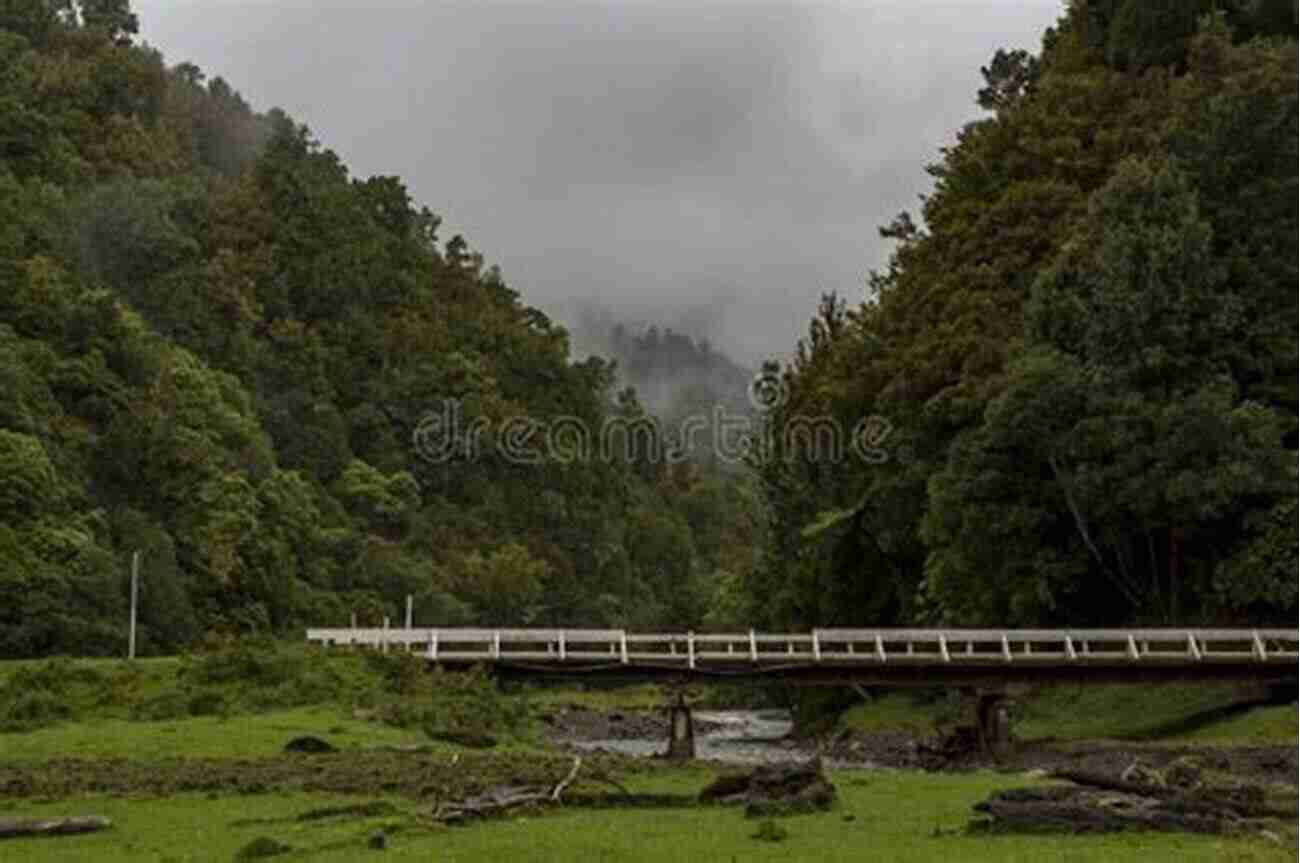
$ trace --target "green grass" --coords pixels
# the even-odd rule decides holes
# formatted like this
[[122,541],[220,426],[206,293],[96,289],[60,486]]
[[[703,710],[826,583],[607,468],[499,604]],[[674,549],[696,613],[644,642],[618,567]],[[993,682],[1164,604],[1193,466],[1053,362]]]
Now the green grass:
[[[102,814],[114,819],[115,829],[101,835],[0,841],[0,861],[232,861],[239,847],[263,835],[295,847],[278,860],[352,861],[381,855],[366,848],[366,839],[379,829],[392,831],[383,859],[454,861],[819,861],[1060,861],[1295,861],[1294,830],[1279,844],[1263,839],[1151,834],[1092,836],[989,836],[963,833],[975,801],[1023,780],[995,773],[933,774],[881,770],[836,772],[842,803],[833,813],[784,819],[789,838],[774,844],[750,838],[758,826],[734,809],[571,810],[449,829],[427,821],[428,804],[390,797],[400,815],[301,822],[294,817],[313,808],[374,799],[282,792],[242,796],[183,794],[161,799],[126,796],[73,797],[62,801],[0,798],[0,815]],[[427,742],[423,732],[355,718],[351,707],[335,703],[149,722],[117,715],[61,721],[33,731],[0,734],[0,762],[40,764],[56,757],[158,759],[173,757],[263,758],[277,754],[288,739],[306,733],[326,738],[343,750]],[[1118,738],[1217,743],[1296,742],[1296,706],[1231,709],[1241,696],[1233,687],[1109,687],[1053,687],[1018,698],[1016,731],[1023,737]],[[850,709],[840,722],[863,730],[904,729],[927,732],[936,720],[966,719],[962,702],[895,691]],[[527,688],[533,711],[575,704],[597,709],[661,707],[665,696],[655,685],[609,689]],[[648,765],[623,780],[632,791],[695,793],[713,777],[712,769],[700,765],[662,770]],[[174,660],[148,660],[130,678],[133,700],[173,687],[181,664]],[[120,661],[83,661],[106,676],[120,672]],[[513,740],[497,751],[533,754],[527,741]],[[373,673],[358,666],[356,679],[374,687]],[[15,671],[15,663],[0,666],[0,676]]]
[[[1166,861],[1294,861],[1295,834],[1284,836],[1282,846],[1265,839],[1131,833],[1100,836],[994,836],[964,833],[972,805],[994,789],[1016,784],[1013,777],[984,773],[956,775],[843,771],[833,775],[843,799],[832,813],[783,819],[789,838],[777,844],[751,839],[758,825],[734,809],[571,810],[449,829],[421,821],[421,805],[393,799],[403,816],[299,822],[293,816],[314,808],[359,800],[306,794],[278,794],[238,798],[183,795],[160,801],[95,797],[59,802],[0,803],[0,813],[11,815],[102,814],[115,820],[112,832],[54,839],[6,840],[0,851],[4,858],[34,863],[230,861],[241,846],[261,835],[292,845],[296,851],[275,860],[350,861],[367,858],[468,863],[472,861],[692,861],[807,861],[813,863],[865,860],[912,861],[1112,863]],[[638,790],[697,790],[708,777],[697,770],[661,772],[637,779]],[[366,838],[382,828],[396,828],[383,855],[366,849]]]
[[593,710],[646,710],[661,709],[670,702],[668,696],[663,688],[655,684],[647,683],[614,687],[578,687],[571,684],[562,686],[538,684],[529,685],[521,690],[535,709],[550,709],[575,706]]
[[[1247,706],[1253,694],[1231,684],[1188,685],[1174,683],[1153,685],[1057,685],[1013,696],[1013,733],[1025,740],[1052,738],[1060,740],[1115,739],[1176,743],[1254,744],[1295,743],[1300,731],[1296,704]],[[896,730],[924,733],[932,731],[937,723],[970,722],[969,705],[949,698],[935,699],[897,690],[850,708],[841,718],[841,726],[868,732]]]
[[1053,736],[1062,739],[1108,738],[1170,742],[1199,741],[1225,743],[1296,743],[1298,730],[1296,706],[1254,706],[1234,714],[1234,706],[1249,700],[1251,694],[1229,684],[1162,684],[1137,686],[1056,686],[1024,699],[1017,721],[1017,733],[1028,739]]
[[399,729],[377,722],[358,720],[332,707],[310,707],[220,718],[208,716],[152,722],[117,719],[91,720],[61,723],[29,732],[0,734],[0,761],[41,761],[58,757],[158,759],[172,757],[254,758],[278,754],[289,739],[302,735],[320,736],[343,750],[383,745],[428,744],[430,740],[418,729]]

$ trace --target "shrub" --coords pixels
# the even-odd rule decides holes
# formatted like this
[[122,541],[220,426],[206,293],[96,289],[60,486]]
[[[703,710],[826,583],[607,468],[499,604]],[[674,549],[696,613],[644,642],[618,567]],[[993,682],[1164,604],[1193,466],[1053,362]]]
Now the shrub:
[[191,695],[188,701],[188,714],[195,716],[226,715],[229,711],[229,706],[226,697],[222,692],[214,690],[204,690]]
[[264,686],[279,686],[294,680],[306,670],[308,657],[305,648],[280,646],[273,642],[257,639],[245,639],[221,643],[217,648],[187,658],[182,671],[184,678],[196,684],[218,684],[235,683]]
[[0,697],[0,731],[24,731],[36,729],[70,717],[73,713],[65,700],[60,696],[43,689],[29,690],[6,693],[6,697]]
[[156,721],[177,719],[190,715],[189,699],[182,691],[173,689],[145,701],[133,705],[131,709],[131,718],[149,721]]
[[424,718],[423,725],[427,734],[434,739],[444,739],[451,735],[470,735],[517,734],[525,729],[528,715],[527,704],[523,698],[504,694],[493,679],[479,669],[457,673],[436,669],[431,676],[432,703]]

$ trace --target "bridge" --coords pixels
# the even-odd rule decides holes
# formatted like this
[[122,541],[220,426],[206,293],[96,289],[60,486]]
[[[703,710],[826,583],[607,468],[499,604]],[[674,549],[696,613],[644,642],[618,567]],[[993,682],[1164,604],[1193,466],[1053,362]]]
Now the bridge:
[[[307,642],[326,648],[348,647],[415,654],[443,667],[486,666],[501,676],[606,677],[629,679],[776,679],[796,685],[952,686],[975,696],[976,726],[985,745],[995,752],[1009,742],[1009,718],[1005,705],[1008,686],[1042,682],[1124,683],[1234,681],[1294,686],[1300,676],[1300,629],[895,629],[815,629],[808,633],[636,633],[613,629],[558,629],[391,628],[308,629]],[[689,707],[680,702],[673,709],[669,753],[693,754]]]
[[611,629],[548,629],[396,628],[308,629],[307,642],[326,647],[348,646],[418,654],[437,664],[454,667],[484,665],[503,671],[538,675],[648,677],[781,677],[804,683],[959,684],[986,677],[999,680],[1200,678],[1295,679],[1300,658],[1300,629],[1076,629],[1072,630],[880,629],[818,629],[802,634],[742,633],[636,633]]
[[596,676],[634,678],[779,678],[802,685],[947,685],[968,686],[1045,681],[1251,680],[1285,682],[1296,680],[1300,651],[1300,629],[835,629],[818,629],[802,634],[742,633],[637,633],[611,629],[550,629],[396,628],[308,629],[307,642],[326,647],[349,647],[415,653],[446,667],[487,666],[508,675]]

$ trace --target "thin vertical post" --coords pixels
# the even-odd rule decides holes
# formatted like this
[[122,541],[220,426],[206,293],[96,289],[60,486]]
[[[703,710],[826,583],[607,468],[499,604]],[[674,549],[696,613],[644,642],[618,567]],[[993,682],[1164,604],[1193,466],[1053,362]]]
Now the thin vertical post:
[[136,653],[136,635],[138,604],[139,562],[141,553],[137,550],[132,553],[130,600],[130,611],[128,659],[134,660]]
[[408,594],[406,598],[405,617],[405,628],[408,630],[412,629],[413,623],[413,596]]

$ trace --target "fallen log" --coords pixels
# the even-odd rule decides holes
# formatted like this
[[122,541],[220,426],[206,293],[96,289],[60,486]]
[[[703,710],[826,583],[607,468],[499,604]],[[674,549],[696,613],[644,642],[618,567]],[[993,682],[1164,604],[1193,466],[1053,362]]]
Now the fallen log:
[[747,817],[799,814],[828,810],[834,805],[837,791],[824,773],[820,759],[816,758],[806,764],[776,764],[759,766],[747,774],[721,776],[699,793],[698,798],[701,803],[732,804],[744,804]]
[[980,826],[997,831],[1052,832],[1106,832],[1137,829],[1218,834],[1238,832],[1249,823],[1232,812],[1179,811],[1155,797],[1066,786],[1013,789],[995,792],[986,800],[974,805],[975,811],[989,818]]
[[446,823],[461,823],[470,818],[481,818],[500,814],[509,810],[535,805],[559,805],[563,793],[575,779],[582,765],[582,759],[575,756],[573,764],[568,774],[552,786],[502,786],[460,801],[439,803],[433,815],[433,819]]
[[1271,801],[1269,790],[1261,786],[1242,783],[1223,785],[1202,785],[1191,789],[1158,784],[1138,782],[1094,771],[1078,769],[1059,769],[1050,774],[1056,778],[1065,779],[1077,785],[1162,800],[1167,808],[1190,812],[1212,813],[1225,811],[1241,817],[1295,818],[1297,809],[1293,795],[1274,794]]
[[12,838],[28,836],[48,836],[71,835],[97,831],[111,828],[112,824],[108,818],[92,815],[45,818],[24,818],[0,817],[0,838]]

